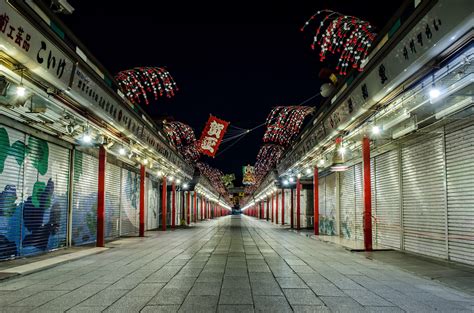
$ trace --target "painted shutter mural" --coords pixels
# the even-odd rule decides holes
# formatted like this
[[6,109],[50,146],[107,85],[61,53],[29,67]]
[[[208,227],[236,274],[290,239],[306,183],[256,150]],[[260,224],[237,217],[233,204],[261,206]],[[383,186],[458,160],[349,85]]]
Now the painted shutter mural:
[[21,256],[37,254],[62,247],[66,244],[67,210],[69,167],[69,150],[50,143],[46,141],[0,125],[0,259]]
[[355,195],[354,172],[354,167],[350,167],[345,171],[340,173],[340,231],[341,237],[348,239],[355,239]]
[[158,213],[160,200],[159,187],[159,183],[153,180],[149,177],[147,177],[146,184],[147,191],[146,195],[147,199],[147,225],[146,230],[156,229],[158,226]]
[[449,259],[456,261],[470,264],[474,264],[474,157],[474,124],[470,126],[446,133],[446,152],[447,174],[448,234]]
[[120,221],[120,202],[121,180],[121,170],[119,166],[107,162],[106,167],[106,176],[105,180],[106,190],[105,198],[106,212],[105,229],[105,233],[106,239],[111,239],[119,237]]
[[332,173],[325,177],[325,209],[324,230],[324,234],[329,235],[335,235],[337,230],[336,221],[336,173]]
[[325,235],[326,233],[325,223],[326,221],[326,199],[325,194],[326,196],[325,185],[325,177],[320,177],[319,180],[318,184],[319,198],[319,231],[321,235]]
[[25,135],[15,130],[0,125],[0,259],[8,258],[20,255],[21,248],[23,205],[24,162],[25,148]]
[[73,203],[72,226],[72,245],[80,245],[95,242],[96,238],[97,224],[97,205],[98,183],[98,158],[76,150],[74,154],[74,176]]
[[70,153],[68,149],[28,135],[25,161],[24,188],[23,224],[22,255],[32,255],[66,246],[68,203],[69,157]]
[[140,175],[136,172],[122,167],[122,179],[121,202],[121,228],[120,235],[130,235],[138,233],[139,223],[139,205],[140,183]]
[[430,137],[402,148],[403,209],[404,243],[404,250],[437,257],[446,258],[446,225],[444,163],[444,152],[443,135],[431,135]]

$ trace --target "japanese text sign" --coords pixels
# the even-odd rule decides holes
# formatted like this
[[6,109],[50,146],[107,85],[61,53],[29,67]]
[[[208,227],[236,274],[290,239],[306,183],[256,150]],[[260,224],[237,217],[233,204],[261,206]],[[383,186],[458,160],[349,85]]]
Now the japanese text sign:
[[203,131],[199,143],[199,148],[200,152],[209,156],[214,157],[223,138],[229,124],[229,122],[224,121],[215,117],[211,115],[209,118]]

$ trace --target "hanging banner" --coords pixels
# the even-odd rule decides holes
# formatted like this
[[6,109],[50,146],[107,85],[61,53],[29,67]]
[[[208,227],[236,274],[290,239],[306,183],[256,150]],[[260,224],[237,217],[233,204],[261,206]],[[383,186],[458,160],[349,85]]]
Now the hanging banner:
[[215,156],[223,138],[229,124],[229,122],[219,119],[211,115],[209,118],[203,131],[199,143],[199,148],[200,152],[207,155],[211,157]]
[[254,166],[246,165],[248,166],[243,166],[243,179],[242,183],[245,185],[253,185],[256,183],[255,172],[255,168]]

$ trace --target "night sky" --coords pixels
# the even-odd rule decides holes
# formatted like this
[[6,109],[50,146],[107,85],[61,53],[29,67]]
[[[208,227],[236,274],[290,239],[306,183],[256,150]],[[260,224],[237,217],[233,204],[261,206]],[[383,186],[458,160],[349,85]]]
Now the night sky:
[[[180,89],[176,96],[170,99],[162,98],[144,108],[153,118],[172,117],[193,126],[198,138],[210,113],[242,128],[251,128],[264,122],[272,107],[279,105],[296,105],[318,93],[322,82],[317,76],[323,64],[319,63],[317,52],[310,50],[311,32],[300,32],[300,28],[308,18],[320,9],[330,9],[366,20],[380,30],[401,4],[402,0],[380,1],[321,0],[315,1],[222,1],[218,4],[200,1],[185,2],[181,1],[157,1],[153,7],[150,1],[96,1],[68,0],[77,9],[72,16],[59,16],[102,64],[114,75],[119,71],[137,66],[165,66],[175,79]],[[241,180],[241,165],[253,164],[262,141],[264,130],[261,126],[214,160],[204,156],[200,159],[228,173],[238,173],[237,185]],[[321,97],[317,97],[305,105],[318,106],[322,101]],[[225,149],[231,142],[221,146],[221,150]]]

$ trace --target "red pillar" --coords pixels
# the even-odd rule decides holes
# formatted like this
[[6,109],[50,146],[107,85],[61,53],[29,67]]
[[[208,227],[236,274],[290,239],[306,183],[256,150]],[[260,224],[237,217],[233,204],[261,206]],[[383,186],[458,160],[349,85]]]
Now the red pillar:
[[267,196],[266,201],[266,221],[269,221],[269,199]]
[[98,189],[97,217],[97,229],[96,234],[97,232],[96,245],[98,247],[105,247],[105,222],[104,224],[105,218],[105,186],[106,164],[107,154],[105,148],[102,146],[100,146],[99,150]]
[[204,212],[203,207],[204,199],[201,195],[200,205],[201,213],[200,211],[201,215],[201,220],[203,220],[203,214]]
[[290,223],[291,229],[295,228],[294,227],[294,192],[292,187],[290,190]]
[[301,201],[300,197],[301,189],[301,185],[299,177],[297,180],[296,187],[296,210],[297,214],[296,221],[297,226],[296,224],[298,231],[300,228],[300,217]]
[[363,167],[364,204],[364,245],[366,251],[372,251],[372,240],[371,203],[371,183],[370,160],[370,141],[368,137],[364,137],[362,143]]
[[193,221],[196,222],[197,222],[197,193],[198,192],[194,191],[194,204],[193,213],[194,211],[193,217]]
[[162,231],[166,231],[167,227],[166,222],[167,224],[167,180],[165,176],[163,176],[162,183]]
[[274,220],[275,211],[274,200],[274,195],[272,192],[271,197],[271,221],[273,224]]
[[313,186],[313,198],[314,204],[313,202],[314,212],[314,235],[319,235],[319,182],[318,167],[316,166],[314,167]]
[[187,206],[187,225],[191,224],[190,223],[190,214],[191,206],[190,195],[190,191],[188,191],[187,194],[187,200],[186,198]]
[[171,223],[171,228],[175,228],[176,212],[176,186],[174,180],[172,183],[172,202]]
[[281,224],[284,225],[285,223],[285,211],[284,213],[285,205],[285,192],[283,188],[282,190],[281,203],[282,213]]
[[140,237],[144,237],[145,229],[145,185],[146,169],[144,165],[141,165],[140,170],[140,195],[139,216],[139,235]]

